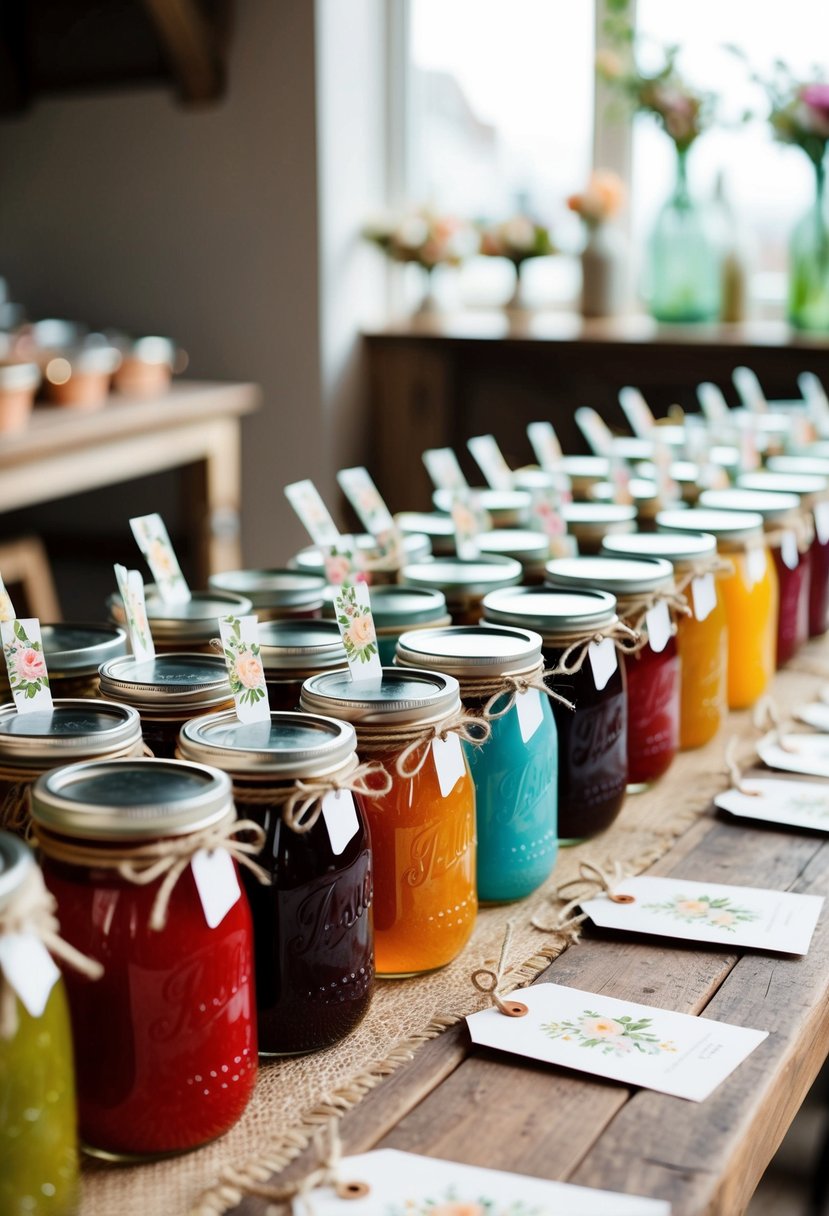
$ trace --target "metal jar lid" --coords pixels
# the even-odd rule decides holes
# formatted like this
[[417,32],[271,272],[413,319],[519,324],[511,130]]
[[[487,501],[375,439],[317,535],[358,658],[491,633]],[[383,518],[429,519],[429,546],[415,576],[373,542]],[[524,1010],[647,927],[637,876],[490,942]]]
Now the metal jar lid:
[[570,479],[563,470],[552,470],[530,467],[515,470],[513,474],[513,482],[516,488],[526,490],[531,492],[535,490],[556,490],[560,492],[570,491]]
[[783,521],[790,513],[800,511],[800,501],[797,495],[745,489],[730,488],[721,490],[706,489],[699,497],[700,507],[726,511],[754,512],[761,515],[766,524]]
[[226,701],[232,697],[224,658],[219,656],[185,653],[157,654],[154,659],[138,662],[132,655],[108,661],[99,669],[101,694],[135,707],[140,711],[170,713],[183,712],[188,714]]
[[17,893],[35,866],[34,854],[22,840],[8,832],[0,831],[0,912]]
[[36,824],[61,835],[89,840],[134,841],[186,835],[209,827],[224,820],[233,810],[231,783],[227,775],[218,769],[183,761],[140,758],[87,762],[54,769],[39,778],[32,790],[32,816]]
[[790,473],[770,471],[741,474],[737,480],[737,486],[742,489],[769,492],[777,494],[796,495],[802,499],[818,498],[826,495],[829,490],[829,476],[800,473]]
[[248,599],[254,608],[313,609],[321,606],[325,597],[327,582],[323,576],[294,569],[263,569],[259,570],[240,570],[211,575],[207,582],[212,591],[240,595]]
[[171,368],[175,367],[177,360],[177,345],[169,338],[156,335],[149,335],[135,339],[123,352],[130,357],[145,363],[156,365],[167,365]]
[[621,532],[635,530],[637,513],[635,506],[611,503],[597,503],[571,502],[562,505],[561,513],[569,532],[576,536],[600,538],[610,532]]
[[[481,487],[475,487],[469,491],[475,498],[478,505],[492,515],[494,519],[504,515],[514,516],[520,520],[528,517],[532,503],[531,496],[528,491],[519,489],[499,490]],[[450,514],[456,491],[445,489],[438,489],[433,492],[432,501],[437,510]]]
[[781,455],[769,457],[765,464],[768,471],[783,474],[811,475],[829,478],[829,453],[822,456],[798,455]]
[[656,517],[656,524],[659,531],[672,532],[703,532],[713,534],[718,541],[743,541],[755,539],[763,535],[763,518],[759,513],[718,510],[696,507],[689,510],[678,510],[672,509],[659,512]]
[[[218,635],[218,617],[231,615],[240,616],[248,614],[253,610],[250,599],[226,592],[212,591],[193,591],[191,601],[172,605],[161,599],[153,584],[145,586],[146,610],[153,638],[160,643],[206,643]],[[108,598],[108,607],[111,619],[120,624],[124,624],[124,609],[120,595],[115,593]]]
[[191,719],[183,726],[179,738],[179,749],[185,759],[212,765],[232,774],[272,775],[286,780],[326,775],[342,767],[355,753],[357,746],[356,732],[350,723],[323,716],[296,712],[272,711],[269,720],[245,723],[239,722],[234,711]]
[[401,725],[416,724],[427,726],[440,720],[460,709],[459,685],[455,678],[446,674],[419,669],[383,667],[381,681],[376,685],[352,681],[349,671],[340,671],[316,675],[305,681],[301,691],[300,703],[303,710],[310,713],[321,713],[363,725]]
[[394,518],[397,526],[404,536],[421,534],[429,537],[433,551],[450,552],[454,550],[454,540],[455,534],[454,523],[450,515],[436,511],[428,512],[407,511],[396,514]]
[[[407,561],[418,561],[427,558],[431,552],[431,543],[428,536],[421,533],[411,533],[403,536],[403,550]],[[292,565],[304,571],[324,571],[324,556],[317,546],[309,546],[297,553],[292,560]],[[370,567],[373,562],[378,562],[378,569],[381,564],[376,538],[369,534],[358,534],[353,537],[357,550],[365,556]]]
[[559,589],[569,589],[596,588],[607,591],[618,597],[641,594],[669,588],[673,585],[673,568],[670,562],[657,558],[644,557],[636,558],[622,558],[595,556],[585,556],[574,558],[554,559],[546,564],[546,584]]
[[567,455],[562,457],[560,464],[561,471],[576,481],[602,481],[608,478],[610,471],[610,462],[607,457],[592,455]]
[[549,553],[550,543],[548,538],[542,531],[523,529],[495,529],[480,535],[479,546],[482,553],[511,557],[518,561],[525,567],[541,566]]
[[639,558],[643,557],[660,558],[670,562],[676,567],[687,566],[715,556],[717,551],[716,537],[708,533],[680,533],[659,532],[655,533],[638,533],[607,537],[602,544],[602,556]]
[[805,444],[792,444],[787,446],[787,452],[791,455],[796,455],[805,456],[822,459],[829,459],[829,440],[818,440]]
[[599,590],[565,591],[545,587],[529,588],[521,587],[495,591],[486,597],[483,604],[485,620],[490,623],[522,627],[536,631],[546,639],[556,635],[578,632],[591,633],[611,625],[616,621],[616,600],[614,595]]
[[88,623],[42,624],[42,643],[50,675],[57,677],[63,675],[91,675],[97,672],[103,662],[127,654],[127,636],[125,630],[114,625]]
[[512,558],[489,555],[473,559],[449,558],[436,558],[429,561],[405,566],[400,575],[403,584],[420,587],[435,588],[441,590],[449,603],[464,599],[480,598],[496,588],[509,586],[520,582],[523,574],[521,564]]
[[446,596],[439,590],[400,584],[392,584],[371,589],[371,604],[376,627],[380,629],[405,628],[442,622],[447,618]]
[[534,631],[482,623],[474,626],[452,626],[404,633],[397,642],[396,663],[405,668],[412,667],[441,671],[458,679],[495,676],[525,672],[537,666],[541,656],[542,637]]
[[130,706],[100,699],[84,698],[59,698],[54,700],[52,709],[21,714],[11,702],[0,707],[0,765],[5,762],[15,767],[39,767],[70,763],[80,757],[90,759],[137,746],[141,740],[141,725],[138,713]]
[[[628,483],[628,488],[634,501],[643,503],[656,501],[660,495],[659,487],[655,481],[649,478],[641,477],[631,477]],[[603,504],[613,504],[616,491],[615,486],[609,482],[600,482],[591,487],[589,492],[591,500]]]
[[345,666],[348,661],[338,626],[332,620],[308,620],[304,621],[283,621],[263,622],[259,627],[260,653],[266,675],[289,671],[308,673],[312,671]]

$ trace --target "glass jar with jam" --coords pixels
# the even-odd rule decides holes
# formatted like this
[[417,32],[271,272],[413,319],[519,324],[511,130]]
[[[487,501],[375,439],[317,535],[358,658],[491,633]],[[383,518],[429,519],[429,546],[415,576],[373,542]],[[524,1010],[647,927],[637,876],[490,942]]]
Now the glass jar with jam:
[[511,557],[482,556],[474,559],[448,558],[436,559],[406,566],[401,572],[401,583],[412,587],[437,589],[443,594],[453,622],[457,625],[475,625],[481,619],[483,598],[491,591],[520,583],[523,574],[521,564]]
[[437,589],[402,585],[392,585],[378,588],[372,592],[371,601],[375,624],[380,662],[388,667],[393,663],[398,639],[404,632],[419,629],[428,629],[452,624],[444,594]]
[[[232,712],[190,720],[180,732],[180,753],[184,758],[208,763],[229,773],[239,814],[261,824],[266,838],[256,860],[272,877],[269,886],[243,873],[253,917],[260,1055],[279,1055],[309,1052],[329,1046],[348,1034],[363,1018],[371,999],[374,971],[372,912],[373,882],[369,837],[361,795],[346,788],[357,767],[355,729],[348,723],[310,714],[273,712],[267,722],[240,723]],[[296,829],[284,812],[287,798],[297,791],[297,781],[316,784],[322,792],[303,813]]]
[[522,567],[522,583],[529,585],[544,583],[544,567],[550,553],[550,541],[548,536],[539,530],[517,529],[494,529],[479,536],[479,546],[481,554],[503,556],[519,561]]
[[455,554],[455,533],[454,522],[449,514],[437,511],[431,512],[406,511],[398,513],[394,517],[396,525],[404,537],[411,535],[426,535],[430,541],[431,553],[436,556],[450,556]]
[[580,590],[595,588],[614,594],[619,618],[641,636],[641,643],[624,657],[628,698],[627,733],[628,782],[630,787],[641,788],[666,773],[679,748],[679,662],[673,617],[670,605],[675,598],[673,566],[665,560],[653,558],[580,557],[554,560],[547,564],[547,582],[558,590]]
[[301,703],[305,712],[331,716],[354,723],[361,760],[381,762],[393,780],[390,792],[364,803],[371,834],[375,885],[374,918],[377,975],[390,977],[420,974],[444,966],[457,956],[471,935],[477,911],[475,872],[475,796],[473,782],[458,734],[450,730],[462,711],[457,680],[447,675],[431,671],[384,668],[379,684],[352,681],[349,673],[337,671],[313,677],[303,685]]
[[[41,624],[42,643],[48,669],[50,686],[53,697],[64,698],[95,697],[99,695],[98,669],[103,662],[127,653],[127,634],[121,627],[103,624],[68,623],[66,624]],[[11,696],[5,664],[0,664],[0,700],[10,700]]]
[[[366,580],[373,586],[389,584],[397,582],[398,568],[392,558],[381,554],[377,546],[377,539],[370,534],[358,534],[352,538],[364,564],[363,569]],[[428,536],[421,533],[412,533],[403,535],[403,551],[406,563],[411,561],[418,562],[428,559],[431,554],[431,546]],[[295,555],[289,564],[299,570],[324,575],[325,561],[322,553],[316,546],[309,546]]]
[[[488,513],[494,528],[503,529],[526,527],[530,518],[532,503],[532,496],[528,491],[521,489],[498,490],[490,488],[473,488],[470,492],[474,497],[479,507]],[[446,488],[433,491],[432,500],[436,510],[450,515],[455,492]]]
[[321,618],[327,589],[326,579],[320,574],[288,569],[264,569],[231,571],[210,575],[208,584],[211,591],[238,595],[249,600],[260,622],[275,620],[305,620]]
[[338,626],[334,620],[308,621],[275,621],[262,623],[259,628],[260,650],[265,675],[270,709],[282,711],[293,711],[299,708],[301,686],[305,679],[324,671],[347,666],[347,657]]
[[[12,989],[12,1010],[9,1027],[0,1028],[0,1210],[7,1216],[75,1216],[79,1209],[75,1092],[70,1025],[63,980],[57,978],[40,1009],[43,993],[38,993],[36,1002],[30,995],[27,1007]],[[30,902],[29,886],[38,874],[31,851],[17,838],[0,831],[0,941],[8,933],[18,936],[23,925],[13,908],[23,895]],[[0,987],[10,983],[0,968]]]
[[[637,527],[643,531],[653,531],[655,527],[655,519],[658,511],[672,506],[681,508],[684,504],[680,501],[666,501],[656,481],[642,476],[630,477],[628,488],[636,512]],[[591,499],[601,504],[611,505],[615,500],[616,488],[610,483],[602,483],[591,490]]]
[[557,856],[557,734],[549,697],[530,685],[534,682],[543,686],[542,637],[533,631],[482,624],[475,626],[459,626],[406,633],[398,641],[396,662],[399,666],[440,670],[459,680],[463,705],[490,720],[491,736],[479,746],[464,745],[475,785],[477,834],[477,883],[479,900],[487,903],[517,900],[531,893],[549,876]]
[[155,757],[174,758],[180,728],[189,718],[209,712],[218,712],[233,707],[233,698],[229,683],[224,658],[214,654],[186,653],[157,654],[154,659],[140,662],[128,656],[105,663],[100,670],[101,695],[115,702],[132,707],[139,712],[145,742]]
[[30,789],[41,774],[55,767],[80,760],[141,756],[143,749],[141,723],[137,712],[128,706],[100,700],[78,698],[54,700],[52,708],[20,714],[12,702],[0,706],[0,827],[26,836],[30,825]]
[[726,490],[706,490],[700,495],[699,503],[702,508],[758,513],[762,516],[766,541],[776,570],[778,587],[776,637],[776,664],[778,668],[787,662],[808,639],[810,547],[813,538],[811,525],[796,495],[730,488]]
[[[147,616],[156,652],[189,652],[212,653],[212,642],[218,635],[217,618],[230,615],[241,616],[253,612],[250,599],[227,592],[211,591],[193,592],[191,600],[184,603],[171,604],[161,599],[153,585],[145,587]],[[113,593],[108,600],[109,619],[120,625],[124,624],[123,603],[119,594]]]
[[[46,884],[56,899],[62,935],[69,944],[104,966],[103,977],[93,981],[68,970],[65,976],[73,1033],[80,1138],[87,1152],[112,1160],[151,1158],[192,1149],[222,1135],[240,1118],[252,1093],[256,1076],[257,1046],[251,913],[228,845],[236,819],[228,776],[214,769],[178,761],[145,759],[82,763],[56,769],[40,778],[33,792],[33,816]],[[153,872],[163,857],[178,868]]]
[[718,583],[724,564],[717,556],[716,537],[703,533],[636,533],[629,536],[607,537],[603,545],[603,553],[610,557],[655,557],[670,561],[673,567],[678,591],[685,595],[691,613],[676,617],[680,678],[679,745],[682,750],[702,746],[717,734],[727,710],[727,627],[724,600]]
[[[484,601],[484,619],[490,623],[530,629],[541,635],[545,669],[555,671],[565,657],[568,671],[546,677],[552,689],[573,704],[572,710],[558,701],[551,702],[558,735],[558,819],[560,844],[573,843],[604,831],[614,821],[622,808],[627,784],[627,696],[623,664],[619,662],[613,638],[619,624],[614,596],[599,591],[563,592],[546,588],[513,588],[494,592]],[[601,636],[605,639],[598,647],[591,639]]]
[[562,514],[568,533],[575,537],[580,554],[597,554],[606,535],[635,532],[637,514],[635,506],[615,503],[573,502],[562,504]]
[[730,710],[752,706],[765,692],[774,674],[778,599],[777,572],[765,540],[762,515],[697,508],[686,511],[665,511],[657,516],[657,527],[664,532],[704,532],[715,536],[719,554],[731,563],[732,573],[723,574],[718,584],[725,605],[728,645],[727,697]]
[[606,457],[591,455],[564,455],[559,464],[560,471],[569,478],[574,499],[583,501],[588,498],[591,487],[601,482],[606,482],[610,475],[610,460]]

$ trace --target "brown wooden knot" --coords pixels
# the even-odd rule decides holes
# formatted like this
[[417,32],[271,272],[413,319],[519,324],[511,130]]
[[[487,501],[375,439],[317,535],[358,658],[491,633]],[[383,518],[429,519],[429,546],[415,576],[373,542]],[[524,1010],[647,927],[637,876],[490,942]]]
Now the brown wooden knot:
[[363,1198],[369,1194],[371,1189],[369,1185],[363,1181],[353,1180],[348,1181],[341,1181],[336,1184],[335,1191],[337,1198],[344,1200],[351,1200]]

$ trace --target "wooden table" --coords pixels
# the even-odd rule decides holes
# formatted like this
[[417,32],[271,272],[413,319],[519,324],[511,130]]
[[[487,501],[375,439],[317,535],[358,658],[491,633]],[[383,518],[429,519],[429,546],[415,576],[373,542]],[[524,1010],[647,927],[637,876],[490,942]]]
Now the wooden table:
[[[342,1137],[346,1154],[387,1147],[535,1176],[671,1200],[674,1216],[740,1216],[829,1051],[829,904],[822,914],[808,956],[801,958],[690,945],[586,929],[582,942],[557,958],[536,982],[551,982],[770,1031],[769,1037],[707,1100],[699,1104],[472,1047],[464,1023],[427,1044],[342,1119]],[[711,808],[648,873],[829,895],[829,836],[732,819]],[[790,671],[779,674],[787,702],[814,697],[816,663],[829,672],[829,645],[811,646],[811,675]],[[307,1173],[315,1161],[308,1151],[279,1176],[280,1183]],[[235,1211],[246,1216],[265,1216],[267,1202],[250,1196]],[[661,782],[670,805],[671,774]]]
[[141,402],[113,394],[104,409],[94,412],[37,406],[28,430],[20,434],[0,437],[0,512],[6,512],[169,469],[186,467],[190,478],[187,497],[201,586],[210,572],[240,567],[239,513],[241,494],[240,442],[241,418],[258,407],[261,392],[255,385],[179,381],[163,396]]

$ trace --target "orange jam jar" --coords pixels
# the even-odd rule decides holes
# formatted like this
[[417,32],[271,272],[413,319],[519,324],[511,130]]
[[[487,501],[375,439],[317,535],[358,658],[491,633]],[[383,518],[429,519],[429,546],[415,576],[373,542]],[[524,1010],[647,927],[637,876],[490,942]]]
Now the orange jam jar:
[[695,508],[685,511],[664,511],[657,518],[658,529],[664,532],[704,532],[715,536],[719,554],[732,563],[732,573],[723,574],[718,584],[724,602],[728,635],[727,693],[729,709],[740,709],[753,705],[766,690],[774,673],[778,604],[778,585],[776,569],[764,537],[762,516],[756,513]]
[[483,600],[490,592],[520,583],[523,573],[521,564],[515,558],[483,555],[476,559],[445,558],[409,564],[401,572],[401,582],[412,587],[431,588],[443,592],[453,625],[473,625],[479,622],[483,614]]
[[686,597],[691,614],[677,617],[677,643],[680,665],[680,694],[679,745],[682,750],[700,747],[716,735],[727,713],[727,627],[725,606],[717,571],[724,564],[718,560],[716,537],[705,533],[636,533],[628,536],[607,537],[603,544],[603,554],[617,557],[656,557],[670,561],[674,567],[677,590]]
[[471,935],[477,911],[474,785],[458,733],[438,737],[462,712],[458,680],[438,672],[385,667],[379,685],[352,681],[348,671],[334,671],[310,678],[302,687],[301,706],[304,711],[350,721],[356,729],[360,759],[381,761],[393,780],[390,793],[366,801],[365,809],[370,828],[375,878],[374,916],[376,969],[378,976],[399,977],[420,974],[446,965],[457,956]]

